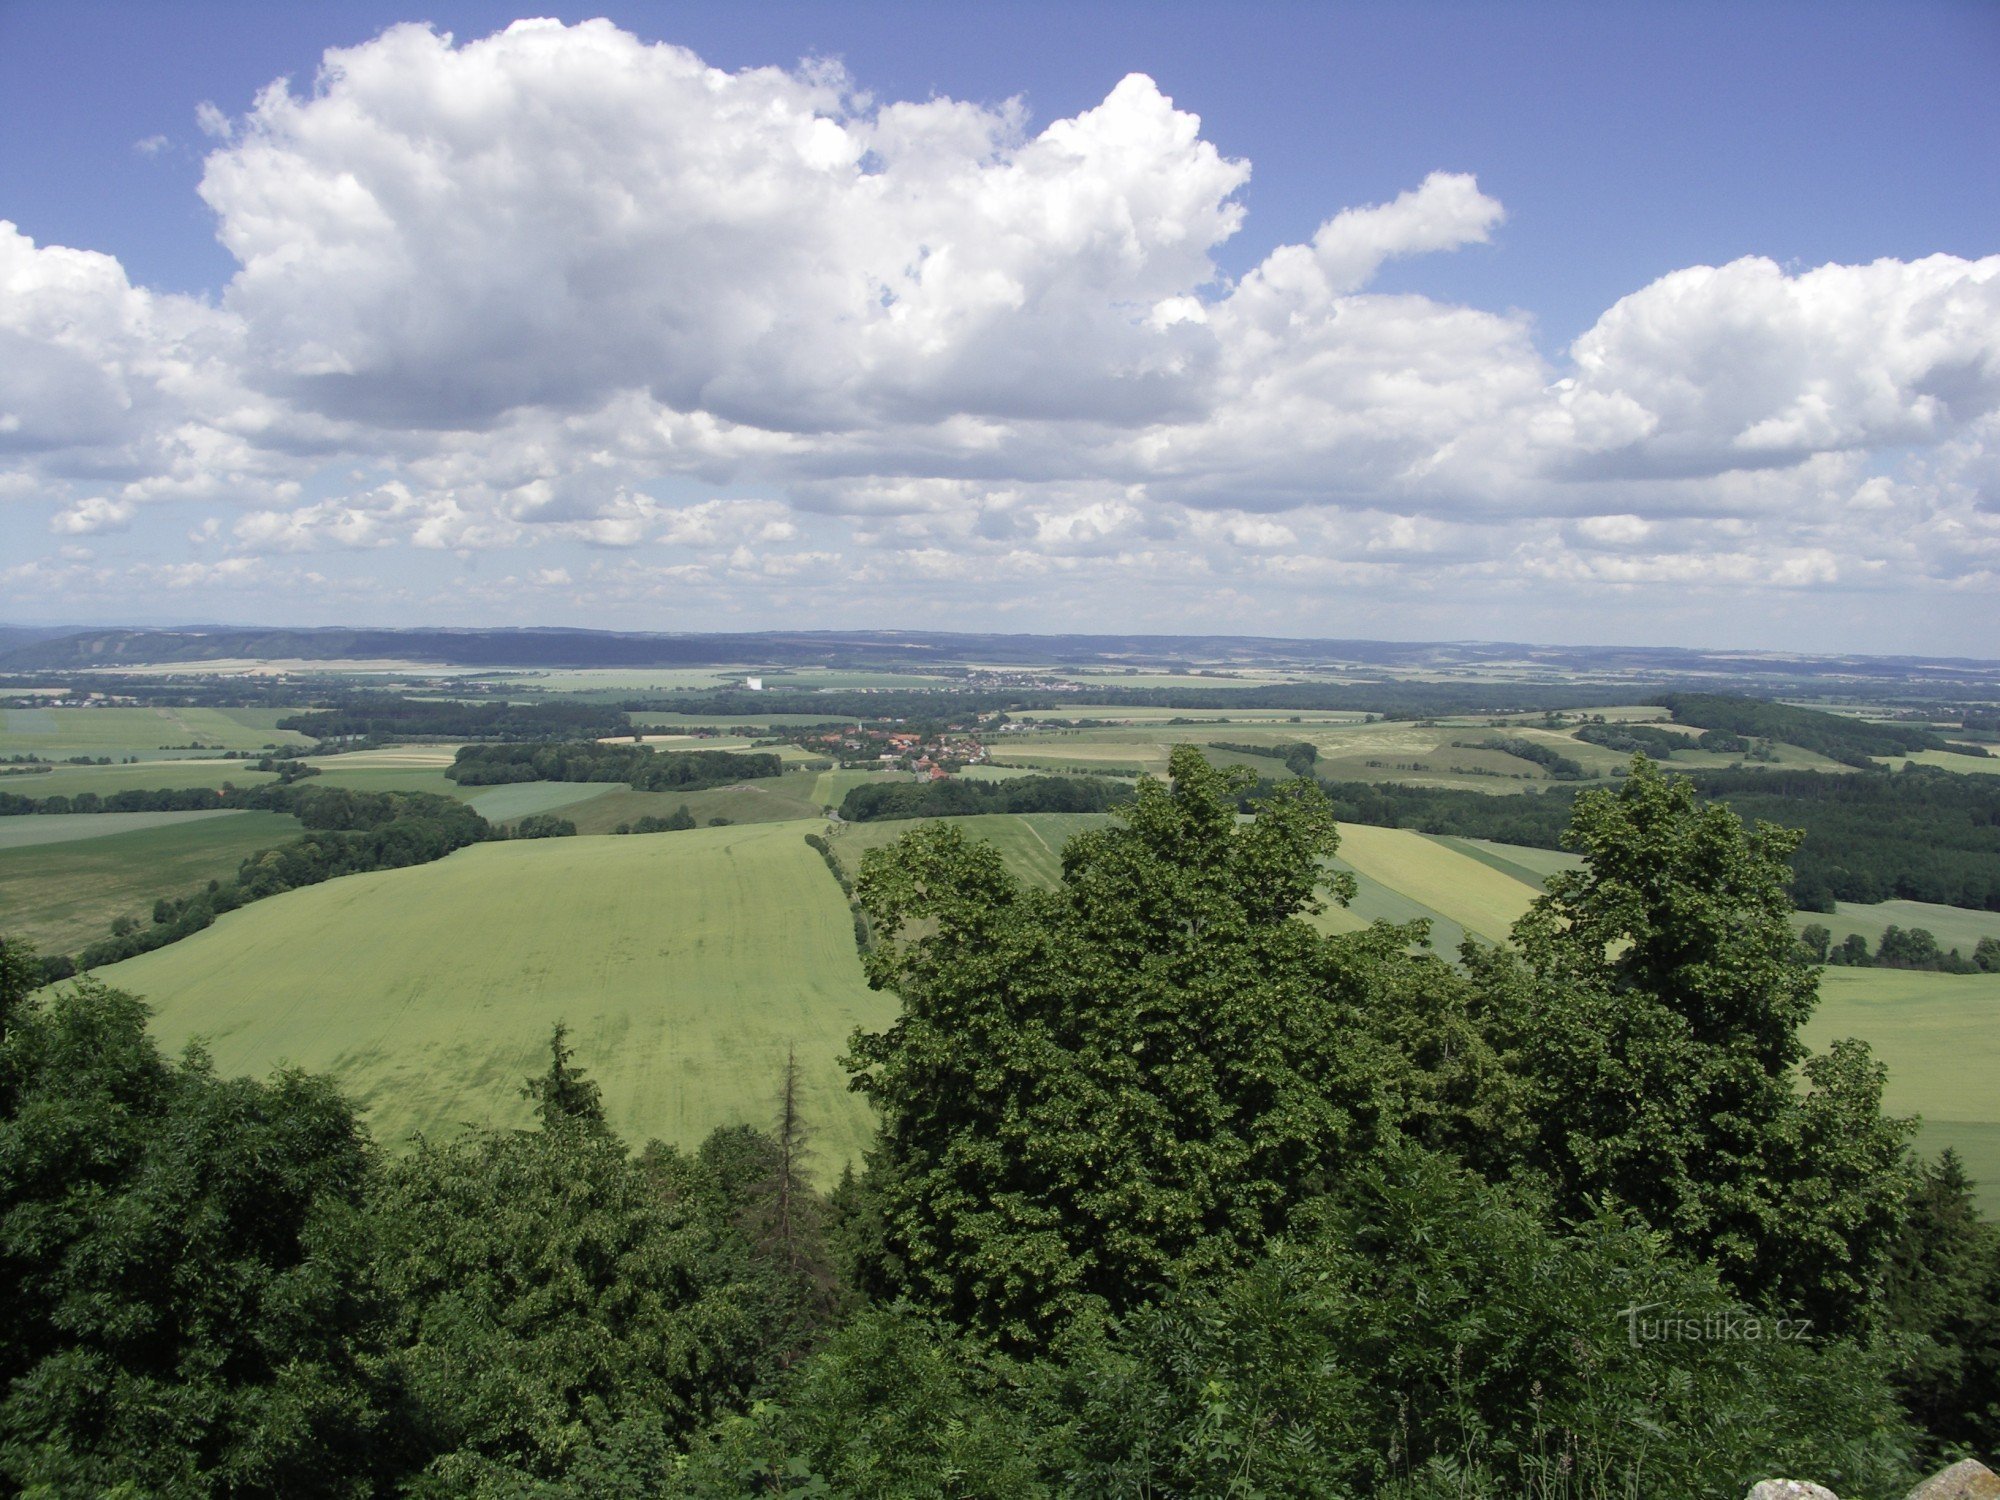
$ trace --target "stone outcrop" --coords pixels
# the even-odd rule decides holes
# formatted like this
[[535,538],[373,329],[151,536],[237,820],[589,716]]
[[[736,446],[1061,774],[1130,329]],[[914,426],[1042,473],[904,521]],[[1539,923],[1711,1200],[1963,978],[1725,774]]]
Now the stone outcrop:
[[2000,1477],[1984,1465],[1974,1460],[1966,1460],[1953,1465],[1928,1479],[1910,1492],[1906,1500],[2000,1500]]
[[[1976,1460],[1964,1460],[1932,1476],[1909,1492],[1904,1500],[2000,1500],[2000,1476]],[[1760,1482],[1749,1491],[1746,1500],[1840,1500],[1833,1492],[1815,1483],[1793,1479],[1773,1479]]]

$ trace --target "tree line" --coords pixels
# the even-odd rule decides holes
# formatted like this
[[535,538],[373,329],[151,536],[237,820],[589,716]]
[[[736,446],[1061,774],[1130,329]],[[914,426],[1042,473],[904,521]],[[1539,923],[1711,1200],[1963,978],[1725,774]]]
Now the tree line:
[[324,740],[357,738],[377,741],[434,739],[527,740],[590,738],[628,732],[631,725],[622,712],[609,706],[567,699],[526,703],[421,700],[392,694],[353,694],[326,708],[302,712],[277,721],[279,727]]
[[[1794,900],[1804,910],[1831,911],[1836,900],[1862,904],[1901,899],[2000,911],[2000,780],[1920,767],[1900,771],[1847,775],[1777,769],[1693,772],[1689,781],[1706,798],[1726,804],[1746,819],[1767,821],[1803,830],[1804,837],[1789,855]],[[1459,789],[1349,782],[1322,782],[1321,786],[1342,821],[1559,849],[1575,807],[1575,791],[1555,787],[1520,796],[1497,797]],[[1267,780],[1244,794],[1246,811],[1284,783]]]
[[839,807],[840,818],[852,822],[922,818],[943,818],[996,813],[1103,812],[1131,799],[1131,785],[1101,776],[1026,776],[995,781],[977,781],[959,777],[920,782],[867,783],[850,789]]
[[151,924],[137,925],[89,945],[75,956],[51,955],[40,961],[51,982],[168,945],[212,925],[218,916],[265,897],[349,874],[428,863],[491,835],[491,828],[475,810],[452,798],[417,792],[363,792],[305,784],[273,785],[222,792],[221,807],[290,813],[308,830],[298,837],[246,857],[231,880],[214,880],[193,893],[164,894],[154,901]]
[[541,743],[462,746],[444,775],[462,785],[492,785],[534,781],[619,782],[641,791],[689,791],[782,775],[783,759],[773,752],[743,753],[717,750],[657,751],[643,745],[584,742]]
[[1857,768],[1873,768],[1875,757],[1890,757],[1956,748],[1940,736],[1920,726],[1904,724],[1876,724],[1854,718],[1736,695],[1693,693],[1668,693],[1649,701],[1669,710],[1676,722],[1737,736],[1743,740],[1768,739],[1794,745]]
[[1921,1164],[1880,1104],[1881,1070],[1855,1042],[1812,1055],[1798,1039],[1816,988],[1789,929],[1784,831],[1750,828],[1649,767],[1575,807],[1583,869],[1555,877],[1506,950],[1469,946],[1462,968],[1410,949],[1406,927],[1324,936],[1296,918],[1352,889],[1323,863],[1338,847],[1331,808],[1310,781],[1288,783],[1246,824],[1236,813],[1252,777],[1183,749],[1110,825],[1071,841],[1057,888],[1026,886],[947,820],[865,855],[855,894],[874,927],[868,978],[901,997],[896,1023],[852,1039],[848,1067],[882,1123],[865,1165],[823,1196],[809,1184],[796,1068],[779,1065],[769,1130],[719,1130],[695,1150],[625,1147],[559,1027],[546,1071],[525,1085],[538,1123],[380,1154],[331,1084],[291,1071],[257,1083],[156,1053],[139,1002],[88,983],[32,1001],[13,949],[0,945],[0,1287],[0,1476],[27,1492],[521,1497],[1175,1494],[1481,1500],[1524,1494],[1738,1496],[1759,1477],[1806,1474],[1850,1495],[1896,1494],[1943,1455],[1991,1452],[2000,1407],[2000,1242],[1954,1158]]

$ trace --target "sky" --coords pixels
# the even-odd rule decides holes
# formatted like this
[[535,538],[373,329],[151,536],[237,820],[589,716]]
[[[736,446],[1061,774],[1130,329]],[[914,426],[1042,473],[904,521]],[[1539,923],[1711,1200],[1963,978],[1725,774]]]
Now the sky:
[[0,0],[0,622],[197,623],[1160,631],[2000,655],[2000,4],[1761,4],[664,4],[536,13],[491,6]]

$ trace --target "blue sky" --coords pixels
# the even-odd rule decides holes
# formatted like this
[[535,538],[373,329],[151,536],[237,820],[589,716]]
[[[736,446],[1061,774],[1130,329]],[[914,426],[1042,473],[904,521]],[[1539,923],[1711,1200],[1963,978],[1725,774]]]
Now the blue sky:
[[[590,624],[691,628],[806,624],[1203,629],[1982,652],[1999,620],[2000,6],[1956,5],[645,6],[555,13],[617,31],[497,34],[519,13],[490,6],[29,4],[0,2],[0,216],[17,227],[0,306],[17,373],[0,377],[0,617]],[[852,151],[769,180],[780,210],[750,223],[688,173],[705,152],[750,173],[799,134],[740,135],[737,105],[678,94],[663,42],[726,74],[776,68],[759,108],[838,124]],[[929,121],[870,187],[896,105],[959,100],[981,145]],[[410,164],[443,137],[447,191],[409,197]],[[327,48],[360,48],[348,88],[314,89]],[[456,45],[393,48],[383,30],[427,20]],[[561,243],[566,214],[597,225],[591,246]],[[592,89],[590,67],[638,80],[628,93]],[[291,103],[260,112],[257,91],[284,76]],[[483,135],[449,136],[472,99]]]

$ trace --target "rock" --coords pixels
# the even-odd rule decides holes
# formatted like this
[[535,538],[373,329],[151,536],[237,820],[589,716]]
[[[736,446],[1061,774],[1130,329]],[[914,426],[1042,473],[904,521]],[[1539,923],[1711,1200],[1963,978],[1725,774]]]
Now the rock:
[[1752,1488],[1745,1500],[1840,1500],[1833,1492],[1815,1483],[1792,1479],[1764,1480]]
[[1953,1465],[1928,1479],[1909,1492],[1907,1500],[2000,1500],[2000,1477],[1984,1465],[1974,1460],[1965,1460]]

